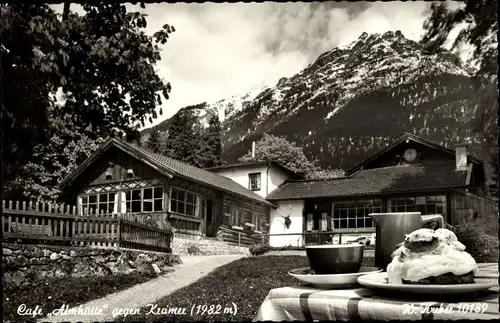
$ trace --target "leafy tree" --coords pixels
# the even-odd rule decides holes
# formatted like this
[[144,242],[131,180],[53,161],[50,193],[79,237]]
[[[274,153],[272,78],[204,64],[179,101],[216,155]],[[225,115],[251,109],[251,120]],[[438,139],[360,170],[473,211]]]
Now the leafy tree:
[[222,128],[221,123],[217,114],[210,116],[208,128],[202,136],[199,146],[200,161],[204,168],[214,167],[222,165],[225,163],[223,159],[222,138]]
[[[147,24],[145,16],[137,12],[127,12],[125,5],[100,3],[84,5],[85,15],[80,16],[65,9],[64,21],[48,5],[2,5],[0,22],[2,66],[2,118],[3,128],[2,147],[4,183],[15,183],[15,178],[24,182],[32,182],[45,187],[47,192],[61,180],[64,172],[70,171],[92,152],[98,142],[107,137],[135,131],[137,125],[157,117],[156,106],[162,104],[160,92],[167,100],[171,87],[156,74],[153,67],[160,58],[159,42],[164,44],[174,29],[168,25],[151,37],[141,31]],[[64,104],[56,105],[54,95],[58,90],[64,98]],[[75,161],[71,151],[62,148],[74,145],[78,146],[75,150],[86,153],[78,153]],[[34,165],[38,168],[38,172],[28,172]],[[39,194],[24,192],[30,196],[41,196],[43,192]],[[31,177],[18,178],[21,173]],[[55,159],[48,156],[61,155]]]
[[336,178],[343,177],[344,175],[344,171],[340,169],[322,169],[320,170],[308,173],[307,176],[310,179],[319,179],[332,178]]
[[464,22],[467,26],[460,31],[452,46],[452,50],[459,50],[465,45],[473,45],[473,62],[478,66],[474,74],[474,86],[479,103],[472,125],[474,131],[484,143],[485,151],[489,156],[490,175],[493,186],[491,191],[497,193],[498,171],[498,128],[497,123],[498,105],[497,68],[498,42],[497,38],[498,28],[498,20],[497,16],[498,4],[497,0],[467,0],[462,7],[457,10],[451,10],[445,2],[433,3],[430,8],[430,13],[424,24],[425,33],[422,39],[428,50],[432,53],[443,49],[451,31]]
[[255,143],[255,158],[252,158],[252,150],[238,160],[241,162],[261,161],[266,162],[277,162],[293,171],[306,174],[318,171],[319,169],[314,162],[309,161],[305,155],[302,148],[297,147],[295,143],[288,142],[285,138],[277,137],[264,133],[262,138]]
[[197,165],[198,158],[196,157],[196,153],[199,141],[199,136],[193,132],[193,121],[189,111],[185,110],[177,113],[172,117],[170,126],[168,130],[168,138],[166,142],[166,148],[164,154],[169,157],[193,165]]
[[152,151],[156,153],[160,153],[161,151],[161,134],[158,128],[157,127],[153,127],[152,131],[150,133],[146,143],[147,148]]

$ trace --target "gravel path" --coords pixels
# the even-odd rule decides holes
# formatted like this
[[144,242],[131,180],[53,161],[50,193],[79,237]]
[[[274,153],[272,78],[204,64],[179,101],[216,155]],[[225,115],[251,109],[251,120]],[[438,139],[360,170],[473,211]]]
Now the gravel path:
[[[114,321],[113,310],[116,314],[119,309],[137,309],[153,303],[177,290],[190,284],[196,281],[218,267],[239,259],[245,257],[244,255],[219,255],[215,256],[181,256],[182,264],[176,266],[174,272],[159,277],[147,282],[132,287],[123,291],[111,294],[103,298],[91,301],[81,305],[81,310],[87,308],[87,312],[93,311],[95,314],[100,308],[103,312],[96,315],[74,315],[54,316],[39,320],[37,322],[77,322]],[[78,306],[72,309],[78,309]]]

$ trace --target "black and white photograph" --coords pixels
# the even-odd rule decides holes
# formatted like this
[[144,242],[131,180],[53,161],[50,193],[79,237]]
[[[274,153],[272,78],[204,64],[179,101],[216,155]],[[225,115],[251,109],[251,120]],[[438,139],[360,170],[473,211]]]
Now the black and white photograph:
[[1,115],[2,316],[4,322],[238,322],[418,320],[499,320],[500,314],[498,159],[498,0],[444,1],[200,2],[106,2],[0,3]]

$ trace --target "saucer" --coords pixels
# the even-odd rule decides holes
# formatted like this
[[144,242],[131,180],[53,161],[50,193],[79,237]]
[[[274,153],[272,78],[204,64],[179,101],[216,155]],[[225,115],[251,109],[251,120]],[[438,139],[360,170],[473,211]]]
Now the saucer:
[[345,287],[350,286],[357,283],[358,277],[369,274],[377,273],[382,272],[382,268],[370,267],[361,267],[359,271],[355,273],[339,274],[312,274],[310,267],[305,267],[301,268],[298,268],[290,271],[289,274],[294,277],[304,282],[311,284],[316,287],[326,289],[331,289],[341,287]]
[[422,294],[428,295],[437,294],[461,294],[484,291],[492,287],[498,287],[498,278],[484,278],[476,277],[474,283],[470,284],[427,285],[411,284],[389,284],[388,281],[387,272],[377,273],[359,277],[358,282],[362,285],[376,289],[393,291],[399,293]]

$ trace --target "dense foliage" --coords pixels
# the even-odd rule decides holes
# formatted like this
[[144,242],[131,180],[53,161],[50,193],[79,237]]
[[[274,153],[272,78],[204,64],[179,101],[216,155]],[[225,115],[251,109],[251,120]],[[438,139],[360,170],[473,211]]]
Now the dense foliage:
[[478,263],[489,262],[498,262],[499,252],[498,246],[499,244],[498,237],[487,233],[483,226],[477,223],[469,223],[465,224],[447,227],[454,232],[460,242],[464,244],[468,253],[471,254]]
[[148,149],[156,153],[160,153],[161,151],[161,134],[159,130],[155,127],[154,126],[148,137],[146,144],[147,149]]
[[267,162],[277,162],[295,172],[305,174],[318,171],[319,167],[315,163],[308,160],[301,147],[299,147],[294,143],[288,141],[282,137],[278,137],[264,133],[262,138],[255,143],[255,154],[252,158],[252,150],[249,151],[238,160],[242,162],[260,161]]
[[11,198],[31,197],[40,199],[58,197],[54,186],[84,159],[90,155],[105,138],[116,135],[120,136],[136,130],[138,126],[157,117],[156,107],[162,103],[161,94],[166,100],[172,87],[155,73],[154,64],[161,59],[159,44],[164,44],[174,29],[167,24],[152,36],[146,35],[143,30],[147,25],[146,16],[137,12],[127,12],[125,5],[100,3],[84,5],[85,14],[81,16],[69,11],[64,20],[47,5],[2,5],[0,22],[2,65],[2,111],[3,135],[2,139],[3,181]]
[[202,135],[201,145],[200,150],[203,160],[202,161],[204,167],[214,167],[223,165],[225,163],[223,159],[222,132],[222,128],[220,120],[217,114],[210,117],[207,131]]
[[208,127],[205,128],[198,125],[192,113],[192,109],[186,108],[175,114],[169,121],[168,135],[165,141],[165,149],[163,153],[167,156],[200,168],[205,168],[219,166],[224,164],[222,153],[222,129],[220,121],[217,115],[213,115],[209,118]]
[[478,108],[472,120],[473,130],[480,138],[484,144],[483,149],[490,167],[489,172],[491,187],[490,193],[497,196],[498,190],[498,126],[497,122],[498,108],[498,62],[498,41],[497,37],[498,29],[498,0],[466,0],[459,9],[455,10],[450,9],[445,2],[436,2],[431,5],[429,17],[424,24],[425,32],[422,41],[431,53],[442,50],[452,30],[465,23],[465,26],[459,33],[452,46],[453,50],[460,51],[465,44],[473,47],[473,61],[476,65],[473,81],[475,93],[478,100]]

